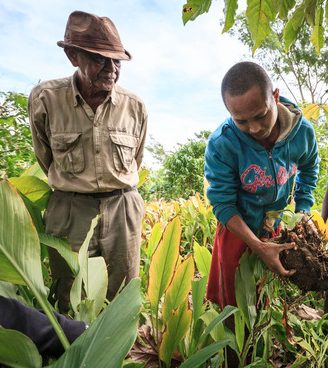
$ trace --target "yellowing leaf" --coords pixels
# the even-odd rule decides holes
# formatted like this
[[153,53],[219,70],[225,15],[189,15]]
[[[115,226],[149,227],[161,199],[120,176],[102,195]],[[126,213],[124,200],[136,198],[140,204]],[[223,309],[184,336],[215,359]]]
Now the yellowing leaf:
[[311,119],[316,120],[319,118],[320,110],[320,106],[317,104],[310,104],[303,108],[303,114],[306,119]]
[[151,261],[149,273],[148,296],[153,312],[154,310],[156,314],[158,310],[158,304],[161,298],[168,286],[172,278],[179,255],[179,249],[181,234],[181,224],[179,218],[175,217],[167,226],[164,232],[162,240],[153,254]]
[[192,256],[189,256],[186,260],[181,263],[177,268],[172,281],[166,292],[165,299],[163,306],[163,318],[166,323],[186,299],[191,288],[191,283],[193,278],[194,272],[194,264]]
[[207,276],[209,275],[211,260],[212,257],[211,254],[207,248],[203,246],[201,246],[196,242],[194,242],[194,256],[196,264],[198,270],[201,274],[203,276]]
[[328,223],[325,223],[320,213],[316,210],[312,210],[311,213],[311,218],[314,223],[321,234],[325,239],[326,240],[328,241]]
[[256,0],[248,0],[246,14],[248,26],[250,31],[253,43],[253,53],[260,46],[267,36],[271,32],[270,21],[273,21],[275,19],[277,12],[276,8],[271,0],[264,0],[260,1]]
[[192,313],[187,307],[187,302],[185,302],[172,316],[166,325],[166,329],[163,335],[163,340],[162,340],[159,353],[160,359],[166,363],[169,368],[172,356],[172,355],[179,342],[181,341],[186,334],[189,328],[191,323]]

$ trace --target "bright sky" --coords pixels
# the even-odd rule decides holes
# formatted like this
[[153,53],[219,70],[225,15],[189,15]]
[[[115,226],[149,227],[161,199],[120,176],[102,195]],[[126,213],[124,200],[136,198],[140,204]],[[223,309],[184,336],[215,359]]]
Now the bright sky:
[[0,0],[0,91],[15,91],[28,94],[33,86],[39,81],[71,75],[74,71],[62,49],[56,45],[57,40],[62,40],[68,16],[73,10],[81,10],[112,18],[117,27],[124,46],[133,56],[132,61],[122,62],[122,69],[119,84],[132,91],[144,100],[149,114],[149,126],[148,133],[167,150],[173,149],[177,143],[184,143],[201,130],[214,130],[227,114],[219,94],[221,80],[226,71],[236,62],[245,60],[246,51],[242,44],[227,35],[222,35],[219,22],[223,15],[222,10],[223,0],[214,1],[209,13],[201,16],[195,21],[182,26],[181,11],[184,0],[44,0]]

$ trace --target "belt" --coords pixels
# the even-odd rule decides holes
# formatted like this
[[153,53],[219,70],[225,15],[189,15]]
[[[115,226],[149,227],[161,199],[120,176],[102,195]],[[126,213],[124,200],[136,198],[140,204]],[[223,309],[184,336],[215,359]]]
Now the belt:
[[136,190],[136,186],[131,188],[115,189],[115,190],[108,192],[92,192],[84,193],[74,192],[75,195],[92,196],[90,197],[97,198],[105,198],[114,196],[118,196],[130,191]]

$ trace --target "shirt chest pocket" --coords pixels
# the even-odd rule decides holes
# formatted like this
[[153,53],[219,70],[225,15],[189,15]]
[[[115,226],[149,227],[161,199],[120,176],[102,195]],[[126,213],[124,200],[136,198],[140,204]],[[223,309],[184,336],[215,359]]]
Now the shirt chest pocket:
[[54,133],[51,138],[51,145],[54,161],[57,168],[64,172],[75,173],[79,173],[83,171],[85,166],[83,150],[82,137],[82,133]]
[[110,133],[110,137],[112,144],[113,160],[115,169],[118,171],[129,172],[132,170],[137,146],[138,146],[138,138],[126,134]]

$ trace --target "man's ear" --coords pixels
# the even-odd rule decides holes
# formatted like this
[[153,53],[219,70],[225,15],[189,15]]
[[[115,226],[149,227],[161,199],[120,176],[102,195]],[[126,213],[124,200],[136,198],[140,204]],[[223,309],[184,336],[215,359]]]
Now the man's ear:
[[278,88],[276,88],[273,92],[273,97],[276,103],[280,102],[279,101],[279,99],[280,93]]
[[76,50],[72,48],[68,47],[66,48],[64,48],[64,53],[65,51],[66,55],[70,61],[71,63],[74,67],[78,67],[79,66],[77,56],[78,54]]

